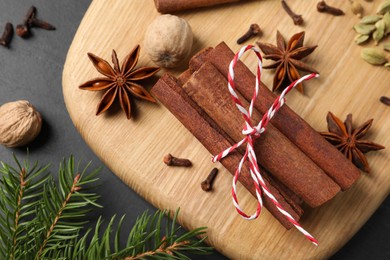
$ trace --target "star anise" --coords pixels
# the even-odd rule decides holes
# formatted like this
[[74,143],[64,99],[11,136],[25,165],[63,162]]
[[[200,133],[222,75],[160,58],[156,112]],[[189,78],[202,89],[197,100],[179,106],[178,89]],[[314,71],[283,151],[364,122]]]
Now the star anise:
[[339,150],[351,161],[359,168],[364,171],[368,173],[370,172],[370,168],[367,160],[364,154],[370,151],[374,151],[384,149],[385,147],[367,140],[363,139],[364,136],[368,131],[372,124],[373,120],[372,118],[359,127],[355,129],[352,128],[352,114],[348,114],[346,119],[344,123],[338,118],[333,114],[330,111],[327,116],[328,130],[330,132],[324,132],[320,133],[324,138],[332,144]]
[[[304,71],[314,73],[318,73],[316,70],[300,60],[312,53],[316,48],[318,46],[304,47],[303,44],[305,32],[301,32],[293,35],[286,45],[286,43],[283,37],[279,31],[277,31],[277,46],[268,43],[256,42],[265,55],[262,57],[275,61],[274,63],[267,66],[263,66],[264,69],[276,69],[273,84],[273,91],[286,88],[292,82],[300,78],[300,75],[297,69]],[[303,94],[303,86],[302,83],[295,87]]]
[[113,103],[118,96],[120,105],[129,120],[131,116],[131,106],[130,95],[152,102],[156,102],[156,100],[140,85],[135,82],[148,78],[158,72],[160,68],[156,67],[143,67],[134,69],[138,61],[141,46],[137,45],[124,60],[122,66],[119,66],[117,55],[114,49],[112,52],[112,57],[113,67],[106,61],[91,53],[88,53],[88,56],[97,70],[105,76],[88,81],[78,87],[84,90],[101,91],[105,91],[101,100],[97,107],[96,116],[106,111]]

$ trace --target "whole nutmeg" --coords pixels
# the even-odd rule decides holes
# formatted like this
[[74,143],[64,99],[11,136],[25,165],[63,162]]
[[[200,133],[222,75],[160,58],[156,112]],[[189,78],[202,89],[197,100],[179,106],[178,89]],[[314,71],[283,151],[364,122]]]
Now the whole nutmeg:
[[42,119],[40,114],[29,102],[24,100],[19,101],[11,102],[3,104],[0,108],[0,144],[1,144],[7,147],[17,147],[25,145],[29,143],[34,140],[39,133],[41,129],[42,123]]
[[146,31],[144,43],[145,44],[145,48],[151,60],[161,67],[172,68],[177,66],[189,56],[193,42],[193,34],[190,26],[187,21],[179,17],[167,14],[168,15],[162,15],[156,18],[149,26]]

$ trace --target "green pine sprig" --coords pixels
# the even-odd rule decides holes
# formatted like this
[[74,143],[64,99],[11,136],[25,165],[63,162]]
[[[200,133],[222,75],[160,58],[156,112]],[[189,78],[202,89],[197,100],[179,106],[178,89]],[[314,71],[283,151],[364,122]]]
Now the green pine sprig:
[[[88,222],[88,213],[96,207],[102,207],[97,202],[99,195],[93,192],[93,186],[98,180],[97,176],[99,169],[89,172],[89,164],[80,171],[79,165],[75,165],[73,156],[60,164],[57,183],[48,170],[50,165],[39,167],[37,163],[30,165],[28,161],[21,162],[14,156],[17,167],[13,167],[1,161],[0,173],[0,259],[167,259],[189,259],[187,254],[207,254],[211,252],[211,248],[204,246],[203,242],[206,238],[204,227],[187,232],[182,231],[181,227],[176,225],[176,221],[179,211],[175,213],[171,222],[166,221],[166,216],[170,212],[158,211],[152,215],[146,212],[139,217],[128,235],[125,244],[120,238],[124,216],[117,221],[116,215],[112,217],[107,226],[103,228],[103,220],[99,217],[94,230],[85,230],[85,226]],[[203,237],[200,241],[196,237]]]

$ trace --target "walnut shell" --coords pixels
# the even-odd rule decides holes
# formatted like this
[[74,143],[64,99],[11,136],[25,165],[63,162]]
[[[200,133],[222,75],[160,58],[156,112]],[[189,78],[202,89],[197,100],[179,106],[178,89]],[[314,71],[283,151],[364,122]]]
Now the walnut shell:
[[186,20],[173,15],[162,15],[158,17],[151,23],[147,29],[144,42],[145,48],[151,60],[161,67],[170,68],[176,67],[190,55],[193,42],[193,34],[190,26]]
[[24,100],[19,101],[11,102],[3,104],[0,108],[0,144],[1,144],[7,147],[16,147],[23,146],[29,143],[34,140],[39,133],[41,129],[42,123],[42,119],[40,114],[29,102]]

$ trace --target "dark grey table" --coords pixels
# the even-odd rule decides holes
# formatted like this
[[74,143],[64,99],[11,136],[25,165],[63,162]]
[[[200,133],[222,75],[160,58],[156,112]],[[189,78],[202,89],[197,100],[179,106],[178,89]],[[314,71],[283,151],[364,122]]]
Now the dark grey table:
[[[0,46],[0,104],[11,101],[23,99],[29,100],[42,113],[44,120],[43,131],[36,140],[29,146],[30,160],[38,160],[43,163],[52,163],[52,169],[55,173],[58,163],[64,158],[72,154],[79,160],[86,162],[92,161],[92,167],[100,167],[102,164],[83,141],[70,120],[63,100],[61,83],[63,66],[68,49],[80,22],[91,1],[89,0],[38,0],[34,1],[28,0],[19,1],[11,0],[0,0],[0,30],[2,30],[6,22],[11,22],[15,25],[21,22],[26,11],[33,3],[38,9],[38,16],[51,22],[58,28],[53,32],[36,29],[32,38],[25,40],[15,36],[9,50]],[[388,198],[365,225],[345,247],[331,259],[390,259],[390,198]],[[100,175],[102,186],[97,190],[101,197],[100,202],[105,208],[97,211],[96,215],[101,215],[108,220],[113,214],[126,214],[125,229],[129,230],[138,215],[147,209],[153,213],[155,209],[131,190],[105,167]],[[12,163],[12,152],[16,153],[21,158],[26,158],[26,149],[9,149],[0,146],[0,160],[5,162]],[[215,252],[212,256],[194,257],[196,259],[226,259]]]

